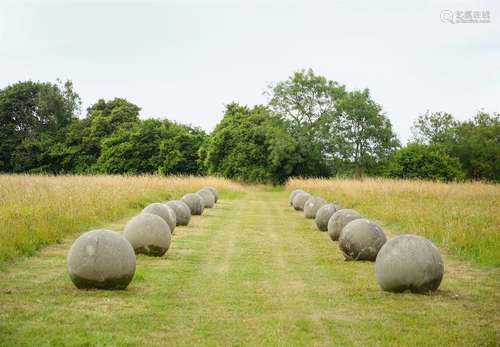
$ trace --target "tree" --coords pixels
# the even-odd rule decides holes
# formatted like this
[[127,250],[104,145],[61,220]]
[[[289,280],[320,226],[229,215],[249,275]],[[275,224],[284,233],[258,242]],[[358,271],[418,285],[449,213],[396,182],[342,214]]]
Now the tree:
[[368,88],[362,91],[356,91],[345,93],[342,97],[337,100],[337,110],[335,114],[330,117],[329,124],[327,131],[329,135],[329,146],[333,156],[340,158],[346,165],[355,167],[356,177],[362,177],[366,170],[374,167],[378,164],[387,159],[394,150],[400,146],[399,141],[393,131],[390,120],[382,113],[380,106],[371,99]]
[[453,140],[454,130],[457,127],[458,123],[451,114],[444,112],[437,112],[431,113],[428,111],[415,120],[412,128],[411,128],[413,135],[413,141],[417,143],[434,144],[448,144]]
[[[34,146],[40,149],[61,135],[60,130],[66,127],[75,119],[80,107],[80,98],[73,90],[72,82],[68,81],[63,84],[60,80],[57,84],[26,81],[11,85],[0,91],[0,171],[24,170],[28,164],[17,160],[30,159],[21,153],[15,153],[18,149],[22,151]],[[32,165],[38,165],[36,159]],[[16,162],[12,159],[17,156]]]
[[427,179],[444,181],[448,181],[463,178],[464,176],[458,159],[453,157],[449,156],[445,148],[440,145],[431,145],[412,143],[401,149],[395,153],[390,163],[387,173],[388,176],[393,177],[411,179]]

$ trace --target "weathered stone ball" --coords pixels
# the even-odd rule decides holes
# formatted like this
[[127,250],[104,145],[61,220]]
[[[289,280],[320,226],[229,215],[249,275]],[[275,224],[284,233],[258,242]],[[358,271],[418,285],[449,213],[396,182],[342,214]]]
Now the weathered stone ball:
[[184,226],[189,224],[191,217],[191,213],[190,209],[186,203],[181,200],[174,200],[166,202],[168,203],[165,204],[170,207],[174,212],[176,217],[176,225],[184,225]]
[[67,259],[67,268],[70,278],[77,288],[121,289],[125,289],[131,281],[135,273],[136,265],[136,259],[133,248],[127,240],[121,235],[115,232],[108,230],[101,229],[87,232],[80,236],[73,244],[69,251]]
[[293,191],[292,191],[289,196],[289,202],[290,206],[293,206],[293,200],[298,193],[303,193],[305,192],[301,189],[297,189]]
[[339,238],[343,228],[350,222],[356,219],[363,218],[357,211],[350,209],[340,209],[333,214],[328,222],[328,226],[327,227],[329,236],[333,241],[337,241]]
[[304,192],[300,192],[296,194],[293,200],[293,206],[295,210],[297,210],[302,211],[306,202],[311,196],[309,193]]
[[439,287],[443,277],[444,271],[444,263],[438,248],[429,240],[423,237],[415,235],[401,235],[387,242],[381,249],[376,259],[375,270],[378,283],[382,290],[394,292],[402,292],[408,290],[415,293],[424,293],[435,290]]
[[334,203],[329,203],[319,208],[316,214],[315,221],[315,222],[317,226],[320,231],[325,231],[325,233],[328,229],[328,222],[333,214],[337,211],[341,209],[342,208],[338,205]]
[[197,192],[202,198],[203,202],[205,208],[213,208],[213,207],[215,203],[215,199],[213,194],[210,190],[206,189],[202,189]]
[[168,224],[160,217],[156,215],[148,213],[141,213],[130,220],[126,225],[124,231],[124,236],[131,244],[136,254],[143,254],[151,256],[162,256],[169,249],[171,241],[171,233]]
[[153,203],[144,208],[142,212],[145,213],[149,213],[157,215],[164,219],[165,221],[169,226],[171,232],[173,235],[176,224],[176,217],[174,213],[170,207],[164,204],[160,203]]
[[214,200],[216,204],[217,200],[218,202],[219,196],[217,189],[211,186],[206,186],[208,187],[204,187],[203,189],[207,189],[211,191],[214,196]]
[[387,241],[385,234],[379,225],[374,222],[364,218],[360,218],[350,222],[344,227],[339,239],[339,247],[343,254],[346,260],[364,260],[375,261],[378,253],[381,248]]
[[320,197],[312,197],[308,199],[304,205],[304,214],[305,218],[312,219],[316,217],[316,214],[319,209],[323,206],[327,204],[326,200]]
[[190,209],[192,215],[200,215],[202,214],[204,209],[204,205],[202,197],[198,194],[194,193],[191,193],[184,195],[181,200],[185,202],[188,206]]

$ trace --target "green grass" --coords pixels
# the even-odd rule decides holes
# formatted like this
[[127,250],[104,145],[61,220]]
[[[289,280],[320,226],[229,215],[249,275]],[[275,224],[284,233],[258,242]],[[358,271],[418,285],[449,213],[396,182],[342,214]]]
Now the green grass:
[[[126,291],[78,291],[67,277],[65,257],[74,237],[66,238],[64,242],[44,249],[34,257],[21,260],[0,274],[0,344],[5,346],[28,345],[109,345],[113,346],[216,345],[288,346],[303,345],[386,345],[453,346],[499,345],[500,275],[497,269],[479,268],[445,255],[445,278],[439,290],[431,295],[397,294],[382,292],[376,284],[373,262],[344,262],[335,243],[287,204],[288,193],[249,188],[247,193],[229,199],[223,194],[216,208],[208,210],[200,217],[194,216],[189,227],[179,227],[167,256],[162,258],[138,257],[136,277]],[[126,220],[119,220],[108,227],[120,230]]]

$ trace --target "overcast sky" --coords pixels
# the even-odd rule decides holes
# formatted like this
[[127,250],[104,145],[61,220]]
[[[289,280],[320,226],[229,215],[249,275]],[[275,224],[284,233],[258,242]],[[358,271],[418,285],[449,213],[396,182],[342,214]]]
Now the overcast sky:
[[[478,109],[500,112],[500,1],[185,1],[23,1],[0,0],[0,88],[21,80],[54,81],[58,78],[72,80],[83,101],[84,109],[100,98],[124,97],[140,106],[142,117],[166,118],[199,126],[210,132],[221,118],[225,104],[235,101],[249,105],[267,102],[263,92],[269,83],[285,79],[298,69],[309,68],[352,89],[369,88],[375,101],[379,103],[393,123],[395,130],[403,141],[410,137],[410,127],[415,117],[427,110],[450,112],[460,119],[471,118]],[[484,24],[444,23],[440,17],[442,10],[459,11],[489,11],[490,23]]]

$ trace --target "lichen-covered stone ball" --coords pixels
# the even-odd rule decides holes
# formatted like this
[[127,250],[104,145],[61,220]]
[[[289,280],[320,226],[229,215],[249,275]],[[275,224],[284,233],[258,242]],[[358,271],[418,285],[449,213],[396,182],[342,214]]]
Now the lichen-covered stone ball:
[[203,213],[204,207],[203,199],[202,198],[199,194],[195,193],[191,193],[184,195],[181,200],[185,202],[188,206],[190,209],[192,215],[200,215]]
[[305,218],[311,219],[315,219],[317,211],[323,206],[327,204],[326,200],[320,197],[311,197],[305,202],[304,207],[304,214]]
[[171,208],[164,204],[160,203],[153,203],[144,208],[142,212],[145,213],[149,213],[154,214],[159,216],[165,220],[169,226],[171,232],[173,235],[176,224],[176,217],[174,213]]
[[202,198],[203,202],[205,208],[213,208],[213,207],[215,203],[215,199],[213,194],[210,190],[206,189],[202,189],[197,192]]
[[402,292],[408,290],[415,293],[425,293],[430,291],[434,291],[439,287],[443,277],[444,271],[444,263],[438,248],[429,240],[423,237],[415,235],[402,235],[394,238],[389,241],[381,248],[376,259],[375,269],[377,281],[382,290],[394,292]]
[[296,194],[293,200],[293,206],[295,210],[302,211],[306,202],[311,196],[309,193],[304,192],[300,192]]
[[168,203],[165,204],[170,207],[174,212],[176,216],[176,225],[178,225],[185,226],[189,224],[191,217],[191,213],[190,209],[186,203],[181,200],[174,200],[166,202]]
[[217,202],[219,198],[219,194],[216,188],[215,188],[211,186],[206,186],[208,187],[204,187],[203,189],[207,189],[211,191],[214,196],[214,198],[215,204]]
[[298,189],[294,190],[290,193],[289,198],[289,202],[290,206],[293,206],[293,200],[298,193],[303,193],[305,192],[301,189]]
[[337,211],[341,209],[342,208],[338,205],[334,203],[329,203],[319,208],[316,214],[315,221],[316,224],[318,229],[325,232],[328,230],[328,223],[332,215]]
[[131,281],[135,273],[136,265],[136,259],[133,248],[130,244],[122,235],[110,230],[99,229],[87,232],[80,236],[73,244],[69,251],[67,258],[67,268],[70,278],[77,288],[83,289],[88,288],[111,289],[125,289]]
[[328,233],[332,241],[337,241],[339,238],[343,228],[351,221],[357,219],[362,218],[362,216],[356,211],[352,209],[340,209],[333,214],[330,218],[328,225]]
[[141,213],[130,220],[126,225],[124,231],[124,236],[131,244],[136,254],[143,254],[151,256],[161,256],[165,254],[170,247],[171,239],[171,233],[168,225],[163,218],[153,214],[147,213]]
[[343,254],[346,260],[362,260],[375,261],[378,253],[387,240],[384,232],[379,225],[374,222],[364,218],[360,218],[350,222],[344,227],[339,239],[339,247]]

